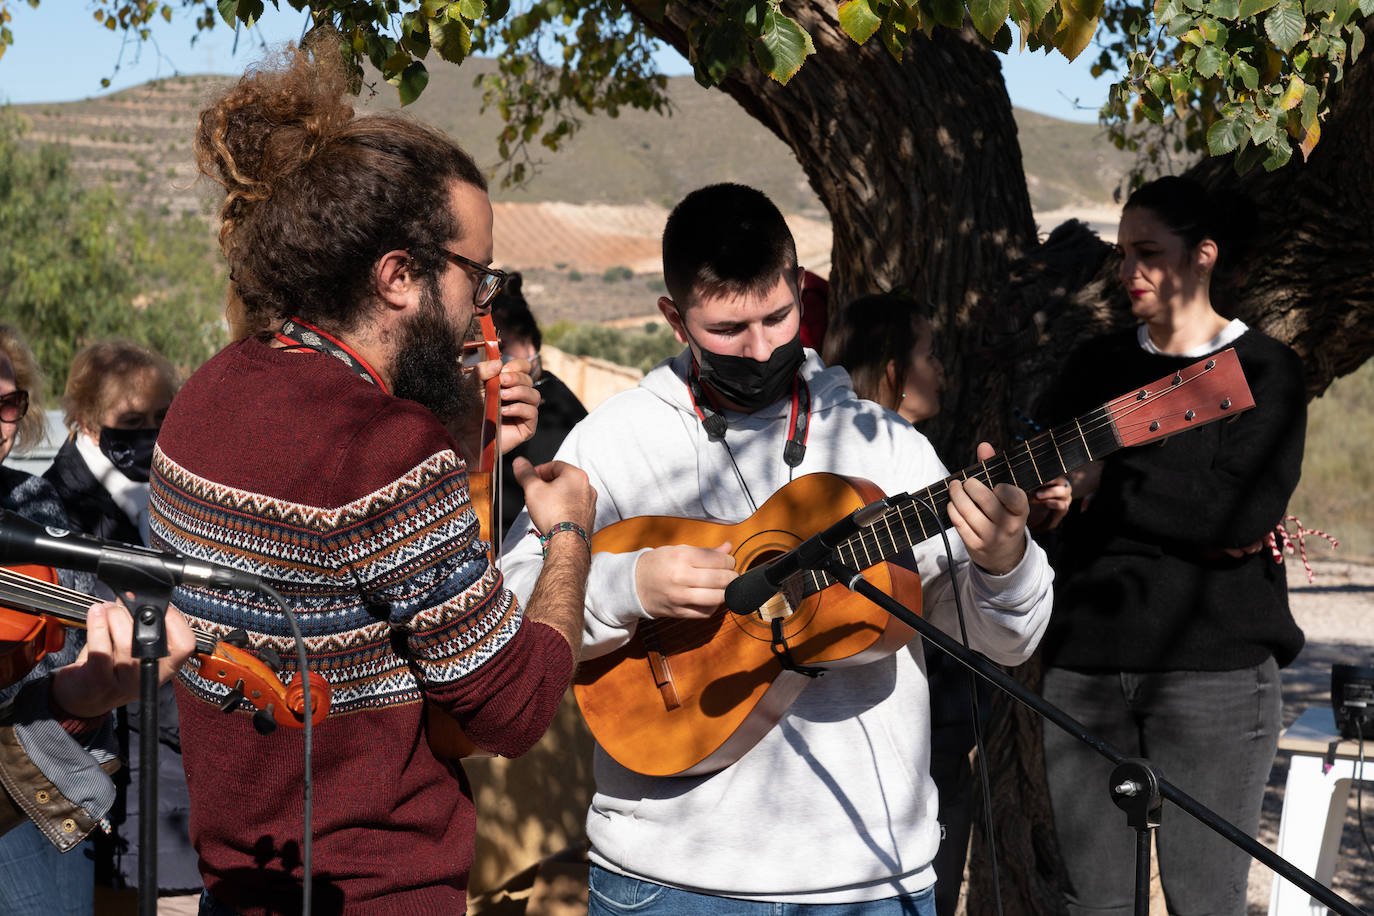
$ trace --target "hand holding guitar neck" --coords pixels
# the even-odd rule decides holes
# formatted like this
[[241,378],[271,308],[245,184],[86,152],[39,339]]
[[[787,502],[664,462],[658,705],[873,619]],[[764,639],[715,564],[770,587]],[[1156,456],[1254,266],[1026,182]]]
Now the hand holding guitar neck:
[[[1003,482],[990,487],[975,475],[964,479],[950,479],[948,517],[965,545],[970,559],[982,569],[995,575],[1005,575],[1018,565],[1025,552],[1025,526],[1029,513],[1029,502],[1026,494],[1020,487]],[[996,451],[991,444],[984,442],[978,445],[977,459],[984,463],[995,457]]]

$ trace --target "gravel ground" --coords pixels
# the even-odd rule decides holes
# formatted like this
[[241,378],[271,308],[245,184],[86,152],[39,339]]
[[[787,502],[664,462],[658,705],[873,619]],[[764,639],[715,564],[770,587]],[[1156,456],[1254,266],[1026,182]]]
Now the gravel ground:
[[[1306,646],[1294,664],[1284,670],[1284,726],[1288,726],[1308,707],[1330,705],[1330,674],[1333,663],[1374,665],[1374,561],[1312,560],[1315,580],[1309,584],[1300,560],[1287,559],[1291,604],[1295,618],[1306,634]],[[1352,903],[1374,913],[1374,855],[1361,838],[1359,819],[1362,813],[1365,834],[1374,839],[1374,791],[1364,792],[1363,812],[1357,811],[1357,794],[1351,794],[1332,888]],[[1290,754],[1280,750],[1270,775],[1262,816],[1259,840],[1271,849],[1275,848]],[[1249,885],[1249,916],[1267,914],[1273,873],[1264,865],[1253,865]]]

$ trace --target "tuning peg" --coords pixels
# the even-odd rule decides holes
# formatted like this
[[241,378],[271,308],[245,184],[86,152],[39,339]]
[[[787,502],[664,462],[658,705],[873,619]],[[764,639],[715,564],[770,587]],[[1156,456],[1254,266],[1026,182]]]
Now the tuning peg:
[[228,693],[220,704],[220,708],[223,712],[228,713],[235,711],[241,703],[244,697],[244,683],[241,678]]
[[260,660],[265,664],[274,672],[279,672],[283,666],[282,660],[279,654],[274,647],[269,644],[263,646],[254,653],[260,658]]
[[263,735],[269,735],[275,730],[276,726],[274,715],[274,704],[269,704],[265,707],[255,712],[252,717],[253,725],[258,732]]
[[221,641],[238,648],[246,648],[249,644],[249,638],[247,632],[242,628],[237,628],[221,637]]

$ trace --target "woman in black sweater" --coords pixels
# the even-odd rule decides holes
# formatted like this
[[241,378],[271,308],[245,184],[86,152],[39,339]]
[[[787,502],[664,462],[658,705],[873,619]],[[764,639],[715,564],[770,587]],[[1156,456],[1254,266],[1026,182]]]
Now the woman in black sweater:
[[[1305,398],[1300,360],[1289,348],[1213,308],[1212,279],[1238,245],[1226,225],[1246,225],[1244,217],[1188,179],[1166,178],[1141,187],[1125,204],[1117,238],[1123,258],[1119,273],[1139,326],[1091,341],[1069,360],[1049,399],[1048,417],[1062,420],[1226,348],[1235,348],[1257,405],[1237,418],[1175,435],[1160,443],[1120,451],[1071,477],[1081,508],[1070,512],[1063,526],[1054,615],[1043,642],[1044,695],[1121,752],[1147,758],[1172,782],[1252,836],[1256,833],[1264,788],[1276,749],[1281,705],[1278,668],[1292,662],[1304,640],[1289,611],[1284,572],[1264,542],[1282,520],[1300,473],[1305,431]],[[1057,729],[1045,729],[1046,767],[1056,827],[1071,883],[1069,913],[1131,913],[1135,837],[1106,791],[1111,763]],[[1157,834],[1161,880],[1170,913],[1245,914],[1249,856],[1182,812],[1174,811]]]

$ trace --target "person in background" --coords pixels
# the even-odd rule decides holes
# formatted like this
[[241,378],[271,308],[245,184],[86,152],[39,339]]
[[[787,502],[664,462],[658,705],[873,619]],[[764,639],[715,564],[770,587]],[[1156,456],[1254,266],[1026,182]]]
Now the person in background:
[[[932,860],[939,845],[936,792],[928,774],[928,699],[923,649],[917,639],[865,664],[835,669],[808,684],[751,748],[726,768],[704,774],[652,777],[626,770],[598,744],[594,765],[596,792],[586,821],[591,848],[590,906],[593,916],[628,912],[674,916],[759,913],[934,914]],[[565,440],[558,458],[584,470],[598,491],[597,528],[643,514],[739,523],[778,491],[812,471],[864,477],[891,494],[941,481],[947,474],[927,439],[895,414],[856,396],[844,370],[825,366],[800,340],[802,281],[794,241],[777,207],[755,188],[723,183],[694,191],[673,209],[662,236],[667,294],[657,302],[684,350],[590,413]],[[1027,499],[1013,487],[955,480],[949,485],[955,577],[939,538],[914,548],[927,615],[954,633],[954,588],[962,593],[973,645],[1005,664],[1016,664],[1033,650],[1051,607],[1051,574],[1043,553],[1026,534]],[[587,595],[582,662],[623,647],[639,630],[723,614],[724,589],[737,578],[731,543],[653,546],[595,554]],[[543,566],[540,543],[517,522],[505,545],[503,571],[516,594],[528,594]]]
[[[63,648],[43,656],[33,670],[18,683],[0,686],[0,842],[0,914],[7,916],[62,916],[92,913],[93,867],[89,845],[83,842],[110,810],[116,793],[108,774],[119,768],[107,712],[138,693],[138,665],[130,656],[132,622],[121,604],[94,604],[88,611],[88,631],[68,628]],[[46,480],[2,465],[12,452],[22,452],[41,440],[44,431],[43,380],[33,355],[14,326],[0,324],[0,508],[45,525],[66,529],[68,523],[60,500]],[[164,681],[189,655],[195,642],[180,615],[168,610],[169,657],[160,668]],[[58,570],[59,585],[90,594],[96,585],[90,574]]]
[[491,304],[491,315],[500,336],[503,359],[526,359],[530,364],[535,386],[541,396],[537,427],[532,437],[503,455],[500,533],[506,533],[524,505],[524,492],[513,472],[513,461],[521,456],[536,466],[552,460],[567,432],[588,413],[575,394],[555,375],[543,367],[540,355],[543,335],[522,293],[523,278],[519,272],[511,272]]
[[[1236,352],[1257,406],[1235,418],[1173,435],[1163,442],[1123,450],[1071,474],[1074,498],[1087,500],[1081,511],[1071,509],[1061,526],[1054,613],[1042,644],[1045,697],[1128,757],[1146,757],[1177,786],[1253,837],[1281,726],[1280,668],[1297,656],[1304,639],[1289,610],[1284,569],[1259,547],[1282,518],[1300,475],[1305,433],[1305,392],[1301,361],[1290,348],[1220,312],[1216,303],[1243,254],[1255,208],[1244,198],[1218,198],[1194,181],[1171,176],[1146,184],[1129,196],[1117,235],[1122,257],[1119,272],[1137,326],[1090,340],[1071,356],[1038,413],[1053,423],[1231,347]],[[1068,877],[1067,904],[1071,916],[1126,914],[1132,911],[1135,836],[1105,790],[1112,764],[1057,728],[1044,729],[1044,749],[1052,811]],[[1197,821],[1174,810],[1156,835],[1160,878],[1169,912],[1244,916],[1249,856]]]
[[[163,418],[176,392],[177,380],[171,364],[157,352],[123,339],[88,344],[74,357],[62,399],[69,435],[44,476],[58,492],[73,530],[99,538],[147,546],[148,540],[149,477],[154,444]],[[136,701],[115,711],[115,735],[119,753],[129,766],[114,777],[118,795],[109,817],[112,830],[95,835],[97,901],[103,913],[133,912],[138,901],[138,839],[139,705]],[[165,683],[159,695],[159,777],[158,872],[160,896],[186,898],[180,903],[191,912],[201,890],[196,855],[189,838],[189,799],[180,747],[180,732],[173,688]],[[110,599],[114,594],[100,585],[97,594]]]
[[73,529],[96,537],[136,544],[147,544],[148,485],[153,449],[159,428],[176,390],[176,377],[170,363],[158,353],[128,341],[112,340],[89,344],[74,357],[62,401],[69,435],[44,476],[60,494]]
[[[940,395],[945,386],[943,365],[934,351],[932,326],[920,302],[899,292],[871,294],[854,300],[832,317],[826,339],[826,363],[844,368],[849,373],[856,394],[896,412],[909,423],[916,424],[940,413]],[[931,709],[931,775],[939,794],[940,848],[934,860],[937,916],[954,916],[959,900],[975,798],[973,771],[969,756],[976,742],[968,671],[938,649],[925,654]],[[1032,494],[1032,502],[1062,508],[1068,504],[1067,480],[1060,479]]]

